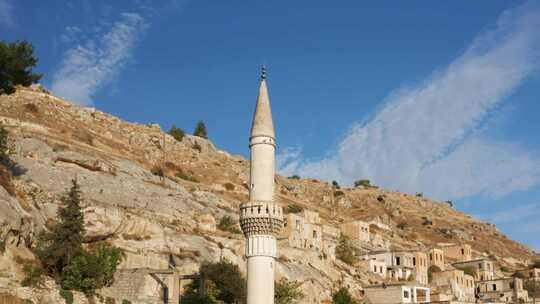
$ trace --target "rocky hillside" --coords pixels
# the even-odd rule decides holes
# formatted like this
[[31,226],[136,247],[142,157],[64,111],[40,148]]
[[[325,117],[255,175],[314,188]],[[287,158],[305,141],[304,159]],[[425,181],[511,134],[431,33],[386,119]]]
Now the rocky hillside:
[[[107,241],[127,251],[127,259],[121,266],[125,268],[144,267],[166,269],[171,256],[179,270],[186,274],[195,273],[201,261],[218,259],[222,256],[236,263],[245,271],[243,235],[215,230],[215,222],[227,214],[237,219],[238,204],[247,200],[248,160],[217,149],[210,141],[188,135],[180,142],[162,131],[159,126],[130,123],[92,108],[80,107],[53,96],[38,88],[21,88],[14,95],[0,95],[0,122],[7,128],[12,139],[12,158],[20,170],[11,180],[0,174],[0,258],[0,291],[38,302],[56,302],[58,296],[52,283],[48,281],[49,291],[38,291],[20,286],[22,264],[35,258],[29,249],[34,242],[36,233],[54,222],[61,198],[68,189],[73,178],[78,179],[83,192],[88,243]],[[375,220],[380,226],[371,225],[373,232],[397,249],[426,248],[440,243],[463,242],[471,244],[477,255],[489,256],[510,267],[521,267],[534,253],[526,247],[505,237],[494,225],[484,223],[452,208],[449,204],[420,197],[373,188],[336,189],[326,182],[308,179],[292,179],[277,177],[276,195],[283,204],[297,204],[319,212],[325,224],[334,225],[353,219]],[[354,293],[364,285],[376,282],[377,278],[340,262],[322,259],[315,251],[290,248],[282,239],[277,276],[301,281],[309,303],[329,297],[329,286],[348,285]]]

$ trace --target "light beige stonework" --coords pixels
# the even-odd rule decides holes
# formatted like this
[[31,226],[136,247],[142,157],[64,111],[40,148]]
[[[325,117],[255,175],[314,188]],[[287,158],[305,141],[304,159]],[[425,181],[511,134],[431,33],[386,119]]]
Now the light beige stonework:
[[247,276],[247,304],[274,304],[274,277],[277,252],[277,238],[283,225],[283,215],[281,206],[274,201],[275,153],[275,137],[266,82],[263,76],[260,84],[259,93],[251,131],[249,146],[251,151],[250,168],[249,202],[240,205],[240,224],[246,238]]

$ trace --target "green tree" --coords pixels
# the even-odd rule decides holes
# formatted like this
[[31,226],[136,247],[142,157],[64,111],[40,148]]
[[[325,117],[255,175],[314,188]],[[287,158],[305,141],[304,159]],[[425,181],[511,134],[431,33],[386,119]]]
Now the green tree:
[[371,186],[370,181],[371,180],[365,179],[360,179],[362,180],[358,180],[354,181],[354,186],[357,187],[362,186],[366,187],[370,187]]
[[337,181],[333,180],[332,182],[332,186],[335,188],[339,189],[340,187]]
[[173,124],[171,128],[168,133],[172,136],[178,141],[182,141],[183,137],[184,139],[185,133],[183,129],[178,128]]
[[5,93],[10,94],[14,92],[14,86],[19,85],[28,86],[39,81],[42,76],[41,74],[33,73],[32,69],[37,65],[38,60],[34,55],[34,50],[32,45],[26,41],[20,41],[9,43],[0,40],[0,94]]
[[341,288],[332,294],[332,303],[335,304],[357,304],[356,299],[355,301],[349,292],[345,287],[341,287]]
[[225,260],[222,260],[216,263],[210,263],[206,262],[202,264],[199,271],[200,275],[204,277],[206,284],[206,294],[202,297],[198,296],[199,283],[198,279],[188,286],[188,289],[182,299],[182,303],[215,303],[221,301],[224,303],[236,303],[241,304],[245,303],[246,295],[246,282],[241,273],[237,265]]
[[194,131],[194,135],[200,137],[207,139],[208,137],[206,128],[205,124],[201,119],[197,124]]
[[81,253],[83,236],[85,232],[83,214],[81,208],[81,196],[80,187],[76,180],[72,180],[72,186],[69,192],[63,199],[63,206],[59,208],[57,213],[59,221],[50,231],[42,234],[39,239],[36,253],[45,269],[48,273],[59,279],[63,268],[70,263],[72,258]]
[[337,258],[350,265],[354,265],[357,261],[356,252],[355,248],[353,246],[349,237],[341,233],[338,243],[335,250],[336,256]]
[[275,304],[294,304],[304,297],[303,292],[299,289],[300,283],[296,282],[291,282],[284,278],[279,281],[275,283],[275,294],[274,296]]
[[110,286],[113,281],[117,267],[125,256],[123,251],[118,248],[112,247],[108,245],[102,245],[92,251],[82,251],[70,261],[68,265],[62,270],[62,288],[70,290],[77,290],[91,295],[95,289],[99,289],[106,286]]
[[226,215],[221,218],[219,224],[218,222],[217,228],[223,231],[227,231],[233,233],[234,233],[238,234],[242,232],[237,228],[237,221],[229,215]]

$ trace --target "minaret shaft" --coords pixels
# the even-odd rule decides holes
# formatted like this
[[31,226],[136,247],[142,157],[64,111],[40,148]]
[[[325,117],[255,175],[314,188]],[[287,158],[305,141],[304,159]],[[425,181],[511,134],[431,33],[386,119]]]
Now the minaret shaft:
[[275,138],[271,112],[264,71],[261,82],[250,137],[250,173],[249,202],[240,205],[240,223],[246,239],[247,275],[247,304],[274,304],[274,282],[275,260],[277,256],[277,244],[276,237],[283,224],[282,209],[274,200],[275,150]]

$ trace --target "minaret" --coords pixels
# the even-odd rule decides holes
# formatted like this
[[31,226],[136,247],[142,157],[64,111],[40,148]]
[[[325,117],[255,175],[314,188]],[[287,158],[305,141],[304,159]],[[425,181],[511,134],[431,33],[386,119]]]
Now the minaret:
[[240,224],[246,239],[247,275],[247,304],[274,304],[274,278],[275,260],[277,256],[277,245],[276,238],[283,224],[282,207],[274,201],[275,150],[276,144],[269,99],[266,82],[266,68],[262,66],[260,87],[249,140],[250,154],[250,175],[249,202],[240,205]]

